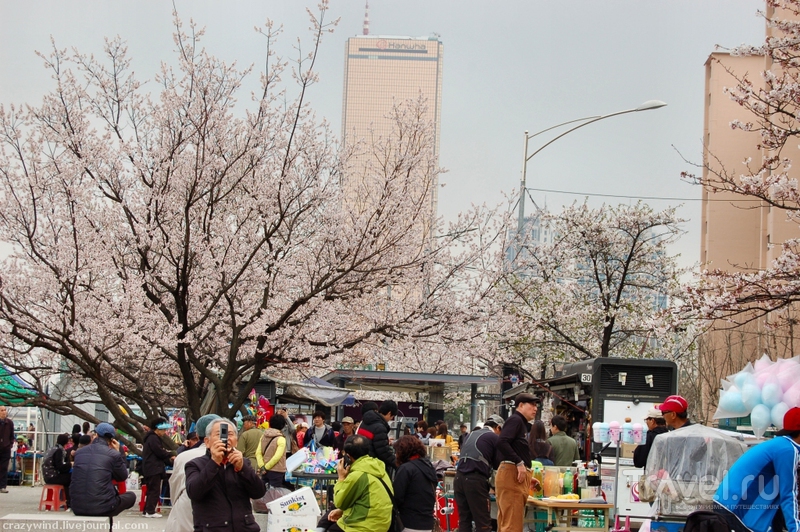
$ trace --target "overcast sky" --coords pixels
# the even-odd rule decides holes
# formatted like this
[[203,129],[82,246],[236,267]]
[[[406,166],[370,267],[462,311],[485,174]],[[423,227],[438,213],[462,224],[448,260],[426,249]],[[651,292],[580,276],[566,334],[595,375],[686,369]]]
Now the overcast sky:
[[[558,141],[529,161],[528,187],[573,192],[579,195],[532,191],[533,198],[553,210],[589,195],[592,204],[630,202],[636,200],[593,196],[607,194],[641,197],[700,198],[700,189],[680,181],[680,171],[692,169],[681,157],[700,162],[703,119],[704,63],[717,44],[724,47],[763,42],[764,21],[757,13],[764,3],[756,0],[574,1],[370,0],[371,34],[422,36],[439,34],[444,45],[444,67],[440,164],[447,169],[439,197],[439,211],[447,220],[473,204],[503,202],[503,193],[516,194],[521,170],[524,130],[535,132],[568,120],[630,109],[649,99],[664,100],[669,106],[658,110],[624,115],[593,124]],[[37,103],[53,83],[34,51],[49,51],[51,35],[58,47],[75,47],[84,52],[101,53],[104,36],[120,36],[127,41],[139,79],[152,79],[161,60],[171,61],[173,55],[171,3],[163,0],[112,1],[0,1],[0,104]],[[180,17],[206,28],[205,45],[210,53],[243,66],[263,66],[265,40],[252,29],[270,19],[284,26],[280,52],[288,56],[297,37],[309,44],[308,17],[300,0],[223,1],[176,0]],[[336,31],[325,39],[317,66],[321,81],[310,92],[311,105],[340,133],[345,39],[362,33],[364,0],[331,0],[327,19],[341,18]],[[655,208],[681,204],[687,233],[674,249],[685,265],[693,265],[699,258],[700,201],[647,200]]]

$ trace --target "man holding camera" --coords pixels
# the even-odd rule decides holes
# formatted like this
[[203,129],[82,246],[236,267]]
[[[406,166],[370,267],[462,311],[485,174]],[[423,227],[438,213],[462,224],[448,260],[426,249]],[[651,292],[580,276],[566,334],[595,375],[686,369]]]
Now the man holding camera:
[[136,495],[130,492],[118,494],[112,481],[123,481],[127,479],[128,469],[120,449],[120,445],[116,438],[116,432],[113,426],[107,423],[99,423],[95,429],[98,437],[90,444],[77,450],[75,454],[70,485],[71,497],[71,508],[76,516],[116,516],[136,503]]
[[203,530],[211,528],[217,528],[239,532],[258,532],[260,528],[254,518],[250,499],[260,499],[266,492],[265,485],[239,450],[236,449],[237,433],[235,425],[225,419],[218,419],[213,421],[206,431],[205,444],[207,448],[206,454],[191,461],[185,466],[186,484],[186,493],[192,501],[192,509],[195,529]]

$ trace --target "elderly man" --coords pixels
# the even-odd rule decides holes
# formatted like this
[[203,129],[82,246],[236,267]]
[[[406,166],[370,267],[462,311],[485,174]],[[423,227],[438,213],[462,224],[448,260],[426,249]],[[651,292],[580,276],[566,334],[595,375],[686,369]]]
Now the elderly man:
[[531,480],[530,466],[532,459],[527,437],[530,422],[535,418],[538,411],[539,399],[529,393],[520,393],[515,398],[516,409],[506,421],[500,434],[498,447],[502,462],[498,468],[495,482],[498,513],[498,532],[518,532],[522,530],[524,516]]
[[235,425],[226,419],[218,419],[213,421],[207,429],[204,441],[207,448],[206,454],[191,461],[185,466],[186,478],[186,492],[192,502],[193,519],[195,530],[217,529],[238,532],[256,532],[260,530],[254,518],[250,500],[261,498],[266,492],[265,485],[236,446],[238,437]]
[[7,488],[7,473],[9,468],[9,464],[11,456],[11,451],[15,441],[14,427],[12,419],[8,419],[7,406],[0,405],[0,493],[8,493]]
[[657,406],[665,420],[666,424],[673,429],[683,428],[692,424],[688,419],[688,403],[686,399],[678,395],[671,395],[661,404]]
[[318,528],[326,528],[331,531],[341,530],[345,532],[385,532],[389,529],[392,518],[392,483],[381,460],[369,456],[371,446],[368,437],[357,434],[347,439],[344,449],[345,456],[337,466],[338,481],[334,486],[334,502],[336,509],[327,514],[327,523],[324,516]]
[[341,432],[336,436],[334,444],[334,449],[337,449],[342,456],[345,443],[348,437],[352,436],[355,432],[355,424],[353,418],[349,416],[345,416],[342,420],[341,424],[342,428]]
[[490,415],[483,428],[474,431],[466,437],[456,467],[456,473],[454,481],[454,494],[459,516],[458,532],[472,532],[474,520],[476,532],[491,532],[491,521],[489,501],[489,479],[493,469],[497,469],[500,463],[500,454],[496,451],[504,421],[500,415]]
[[169,481],[172,506],[166,525],[166,530],[173,532],[192,532],[194,528],[192,509],[192,504],[185,492],[185,468],[186,464],[196,458],[205,455],[207,450],[204,440],[209,423],[221,417],[215,414],[207,414],[196,421],[195,431],[201,443],[196,447],[189,449],[177,456],[173,464],[173,471]]
[[633,462],[635,467],[642,468],[646,466],[648,456],[654,440],[658,435],[668,432],[665,420],[660,410],[656,408],[651,408],[648,412],[645,422],[648,428],[645,443],[636,447],[633,454]]
[[256,417],[252,415],[246,415],[242,417],[243,424],[242,431],[239,435],[238,442],[236,448],[241,451],[245,458],[249,460],[254,470],[258,470],[258,465],[256,457],[260,442],[264,432],[256,426]]
[[116,431],[113,426],[107,423],[99,423],[95,429],[98,436],[92,443],[77,450],[75,454],[70,485],[71,499],[71,508],[74,514],[80,516],[115,516],[132,507],[136,500],[136,495],[130,492],[118,494],[112,481],[120,482],[126,480],[128,475],[127,465],[120,450],[120,445],[116,438]]

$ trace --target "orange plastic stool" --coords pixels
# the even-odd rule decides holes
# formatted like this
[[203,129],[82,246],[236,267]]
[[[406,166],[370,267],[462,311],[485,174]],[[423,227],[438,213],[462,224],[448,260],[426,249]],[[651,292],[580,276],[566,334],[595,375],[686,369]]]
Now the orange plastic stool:
[[49,511],[56,511],[67,510],[66,496],[63,485],[45,484],[43,487],[38,510],[40,511],[44,510]]
[[[139,506],[140,512],[144,512],[146,502],[146,498],[147,488],[145,484],[142,484],[141,489],[141,493]],[[161,509],[161,502],[160,497],[155,511],[160,513]]]

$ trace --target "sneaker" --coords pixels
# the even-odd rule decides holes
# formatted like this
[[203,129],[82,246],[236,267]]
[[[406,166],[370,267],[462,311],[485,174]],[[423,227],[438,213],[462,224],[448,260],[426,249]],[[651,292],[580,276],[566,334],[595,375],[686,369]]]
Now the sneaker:
[[161,518],[163,517],[161,513],[155,513],[153,514],[144,514],[144,517],[147,518]]
[[8,490],[4,488],[2,488],[1,490],[0,488],[0,493],[8,493]]

